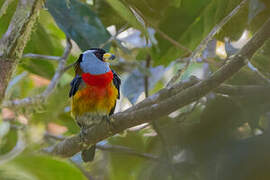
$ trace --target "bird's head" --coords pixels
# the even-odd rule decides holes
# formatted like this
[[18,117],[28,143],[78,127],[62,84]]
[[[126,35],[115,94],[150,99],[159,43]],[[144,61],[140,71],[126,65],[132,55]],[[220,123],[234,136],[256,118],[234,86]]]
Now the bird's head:
[[82,70],[82,73],[89,73],[94,75],[98,75],[106,73],[110,71],[111,71],[109,65],[108,61],[111,60],[115,59],[115,57],[114,55],[110,53],[105,53],[107,52],[103,49],[97,48],[93,48],[91,49],[86,51],[81,54],[77,62],[77,66]]

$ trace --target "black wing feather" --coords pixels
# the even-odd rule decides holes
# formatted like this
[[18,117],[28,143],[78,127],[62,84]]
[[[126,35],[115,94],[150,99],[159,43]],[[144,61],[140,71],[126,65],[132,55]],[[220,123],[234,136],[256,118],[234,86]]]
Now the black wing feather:
[[115,73],[112,69],[113,75],[113,82],[118,91],[118,97],[116,98],[120,99],[120,90],[121,80],[117,74],[118,73]]
[[71,82],[71,84],[70,82],[71,88],[69,93],[69,97],[71,97],[75,95],[78,90],[80,85],[82,82],[82,77],[77,75]]
[[[116,88],[117,88],[118,92],[117,100],[118,99],[120,99],[120,90],[121,80],[117,74],[112,70],[113,74],[113,83]],[[116,100],[115,103],[114,107],[110,110],[109,116],[110,114],[111,116],[114,112],[116,104]]]

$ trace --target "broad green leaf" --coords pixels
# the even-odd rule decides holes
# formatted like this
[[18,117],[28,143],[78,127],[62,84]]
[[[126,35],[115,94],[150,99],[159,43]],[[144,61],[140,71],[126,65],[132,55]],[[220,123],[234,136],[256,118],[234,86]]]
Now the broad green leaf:
[[96,0],[92,8],[94,8],[98,16],[102,21],[105,26],[107,27],[113,25],[115,25],[117,29],[119,29],[123,27],[123,26],[127,24],[126,20],[119,15],[109,4],[106,0],[98,0],[97,2]]
[[[30,179],[37,180],[75,180],[73,179],[80,180],[86,180],[86,178],[75,166],[70,164],[65,161],[57,159],[51,156],[32,154],[28,153],[24,153],[17,157],[13,160],[1,166],[0,167],[0,171],[2,170],[4,173],[6,169],[12,169],[16,168],[16,171],[20,172],[21,174],[25,174],[32,178]],[[6,172],[7,174],[11,174],[11,172]]]
[[[141,170],[141,166],[140,165],[145,161],[139,157],[127,155],[120,153],[112,153],[114,152],[110,153],[110,179],[113,180],[135,180]],[[139,152],[143,152],[146,144],[144,138],[141,133],[132,132],[128,132],[124,137],[120,136],[113,137],[109,139],[110,144],[120,145],[131,148]]]
[[262,48],[253,56],[252,61],[252,65],[253,63],[255,67],[269,78],[270,78],[270,60],[269,62],[270,56],[270,41],[268,40]]
[[17,137],[17,131],[13,129],[14,130],[10,129],[12,130],[9,130],[7,134],[3,137],[0,137],[0,155],[5,154],[12,150],[16,144],[18,138]]
[[142,22],[143,20],[139,18],[143,18],[138,15],[139,14],[134,14],[135,12],[133,11],[122,2],[119,0],[107,0],[107,1],[115,11],[117,13],[131,25],[136,28],[140,30],[146,35],[147,35],[147,32],[144,25],[142,24],[145,22]]
[[[206,37],[213,27],[218,23],[234,8],[240,3],[240,0],[230,0],[226,1],[220,0],[205,0],[201,1],[184,1],[182,6],[179,8],[170,9],[169,14],[166,19],[161,22],[160,26],[162,31],[163,31],[171,37],[177,40],[179,43],[192,50],[199,44],[204,37]],[[162,40],[162,37],[158,35],[157,38],[159,43],[158,46],[161,52],[161,59],[160,57],[157,63],[166,64],[182,55],[183,55],[184,51],[180,49],[173,46],[167,41]],[[239,23],[237,27],[237,32],[243,31],[243,26],[242,28]],[[177,21],[179,23],[173,23]],[[230,28],[236,28],[235,26]]]
[[168,15],[165,14],[167,8],[171,6],[169,5],[178,5],[181,0],[175,0],[168,2],[169,1],[159,0],[144,0],[140,1],[136,0],[124,0],[121,2],[125,2],[125,5],[129,7],[131,7],[142,16],[146,22],[146,24],[151,24],[158,25],[161,20]]
[[[46,1],[46,6],[58,25],[65,33],[69,37],[74,40],[83,51],[94,47],[98,47],[105,43],[110,37],[110,35],[103,25],[98,17],[87,5],[83,3],[78,0],[71,0],[67,2],[63,0],[59,1],[51,0]],[[108,50],[110,46],[110,43],[104,47]]]
[[[4,34],[7,29],[9,25],[9,23],[12,17],[14,12],[15,12],[17,6],[17,2],[19,1],[15,0],[10,4],[9,4],[8,8],[6,12],[0,19],[0,36],[1,38],[3,34]],[[5,0],[0,0],[0,8],[1,8]]]

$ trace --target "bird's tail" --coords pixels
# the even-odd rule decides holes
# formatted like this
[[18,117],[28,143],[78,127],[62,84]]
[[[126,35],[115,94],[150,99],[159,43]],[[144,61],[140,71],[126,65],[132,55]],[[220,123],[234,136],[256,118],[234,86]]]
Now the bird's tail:
[[93,145],[88,148],[83,150],[82,151],[81,156],[84,162],[88,162],[93,161],[95,154],[96,145]]

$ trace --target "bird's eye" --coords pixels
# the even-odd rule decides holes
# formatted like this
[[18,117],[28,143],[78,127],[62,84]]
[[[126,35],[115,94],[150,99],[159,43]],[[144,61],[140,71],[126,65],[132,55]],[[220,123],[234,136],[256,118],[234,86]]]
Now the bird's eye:
[[103,61],[103,54],[101,52],[97,51],[93,53],[95,54],[95,55],[99,60]]

